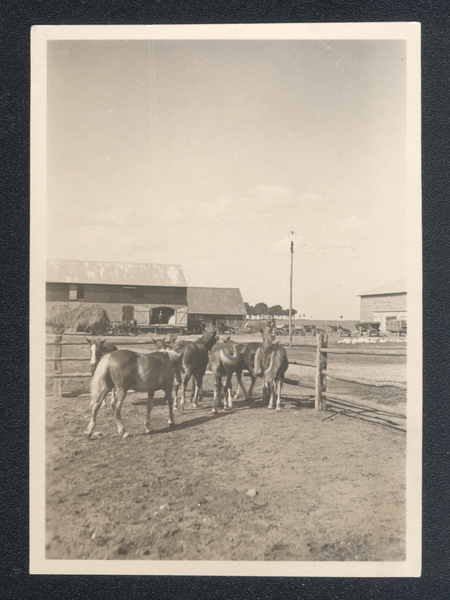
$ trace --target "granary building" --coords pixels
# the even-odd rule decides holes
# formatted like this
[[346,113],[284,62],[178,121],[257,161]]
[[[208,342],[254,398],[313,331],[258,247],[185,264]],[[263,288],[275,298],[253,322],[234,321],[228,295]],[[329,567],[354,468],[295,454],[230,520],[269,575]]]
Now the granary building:
[[407,319],[407,280],[404,278],[359,295],[361,299],[360,312],[360,322],[379,322],[381,331],[386,331],[386,321],[390,319]]
[[101,306],[106,312],[111,321],[129,320],[135,319],[138,326],[151,328],[161,326],[181,327],[192,329],[204,322],[207,326],[219,323],[234,324],[245,317],[246,312],[239,289],[221,288],[188,288],[183,272],[179,265],[63,260],[49,259],[47,263],[46,286],[46,303],[63,302],[90,304]]

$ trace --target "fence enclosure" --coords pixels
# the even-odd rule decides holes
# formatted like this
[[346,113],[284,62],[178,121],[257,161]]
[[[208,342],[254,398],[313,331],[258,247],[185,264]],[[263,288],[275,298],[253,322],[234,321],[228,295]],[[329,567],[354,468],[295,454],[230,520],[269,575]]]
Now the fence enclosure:
[[[320,415],[331,409],[332,413],[323,420],[328,420],[342,414],[367,420],[392,427],[402,431],[406,431],[406,415],[393,408],[383,405],[376,405],[348,395],[330,393],[326,391],[327,378],[373,387],[388,387],[407,390],[406,384],[398,382],[385,382],[353,379],[334,373],[327,368],[327,362],[328,354],[350,354],[381,356],[406,356],[406,350],[369,349],[348,349],[328,348],[328,335],[319,332],[316,337],[317,342],[316,346],[301,346],[303,347],[316,347],[316,363],[290,360],[290,364],[315,368],[315,385],[311,386],[289,377],[284,377],[284,383],[291,385],[314,389],[315,407],[316,413]],[[61,335],[54,335],[54,342],[46,342],[46,345],[54,347],[53,357],[45,360],[54,363],[54,372],[46,376],[53,378],[53,392],[55,397],[61,397],[62,379],[91,377],[91,373],[63,373],[63,362],[88,362],[90,358],[62,357],[62,346],[86,346],[86,342],[64,342]],[[154,345],[147,340],[126,340],[125,345]]]

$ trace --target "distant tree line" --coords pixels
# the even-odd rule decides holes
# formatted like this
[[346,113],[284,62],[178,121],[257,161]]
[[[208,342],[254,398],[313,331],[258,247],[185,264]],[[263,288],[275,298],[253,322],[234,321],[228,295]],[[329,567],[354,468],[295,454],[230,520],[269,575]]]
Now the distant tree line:
[[[281,305],[277,305],[269,307],[264,303],[258,303],[254,306],[250,306],[246,301],[244,304],[248,315],[255,316],[265,315],[278,316],[289,316],[289,309],[283,309]],[[294,309],[292,309],[292,315],[295,316],[298,312]]]

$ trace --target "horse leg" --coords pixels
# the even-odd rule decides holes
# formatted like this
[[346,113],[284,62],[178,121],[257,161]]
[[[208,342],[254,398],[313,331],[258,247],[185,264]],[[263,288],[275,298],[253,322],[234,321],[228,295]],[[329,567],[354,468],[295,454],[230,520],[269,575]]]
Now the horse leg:
[[252,394],[254,386],[256,381],[256,377],[254,377],[252,373],[250,373],[251,381],[250,387],[249,387],[247,400],[252,400]]
[[276,411],[281,411],[281,396],[282,380],[280,379],[278,379],[277,384],[277,396]]
[[[114,413],[116,403],[117,401],[117,391],[115,387],[114,387],[111,392],[111,404],[110,402],[111,409]],[[106,397],[104,401],[104,406],[106,406]]]
[[238,371],[236,372],[236,376],[238,383],[238,387],[234,399],[237,399],[239,390],[242,389],[243,392],[245,397],[245,400],[248,400],[248,394],[242,382],[242,371]]
[[169,411],[169,417],[168,424],[171,425],[175,425],[174,415],[173,410],[173,402],[172,391],[170,387],[168,387],[165,391],[165,395],[168,403]]
[[224,409],[226,409],[227,407],[227,402],[229,410],[233,408],[232,397],[232,382],[231,384],[232,373],[228,373],[226,379],[225,383],[224,398]]
[[178,393],[181,383],[178,383],[176,380],[173,386],[174,404],[174,410],[178,410]]
[[190,374],[188,371],[185,375],[182,386],[182,392],[181,399],[179,407],[180,414],[182,414],[184,409],[185,401],[186,389],[190,378]]
[[92,410],[91,419],[85,432],[88,436],[90,438],[95,427],[96,417],[99,409],[104,399],[107,395],[109,391],[108,387],[103,387],[96,399],[91,400]]
[[274,382],[270,382],[269,385],[270,397],[269,402],[268,409],[273,409],[274,407]]
[[123,388],[119,388],[117,391],[117,398],[115,406],[114,415],[118,429],[118,433],[124,437],[126,437],[130,434],[124,432],[125,431],[121,416],[121,409],[122,405],[127,393],[127,389]]
[[194,396],[192,400],[192,403],[195,408],[198,408],[198,401],[200,394],[201,396],[202,381],[202,377],[197,375],[198,376],[194,375],[193,377],[195,382],[195,391]]
[[150,422],[150,414],[154,404],[154,392],[149,391],[147,400],[146,417],[144,423],[145,433],[148,433],[147,434],[151,433]]
[[200,378],[200,384],[198,385],[197,394],[197,402],[199,402],[203,400],[203,393],[202,382],[202,378]]
[[214,396],[213,400],[212,413],[217,413],[218,411],[218,405],[222,386],[221,377],[216,374],[214,376]]

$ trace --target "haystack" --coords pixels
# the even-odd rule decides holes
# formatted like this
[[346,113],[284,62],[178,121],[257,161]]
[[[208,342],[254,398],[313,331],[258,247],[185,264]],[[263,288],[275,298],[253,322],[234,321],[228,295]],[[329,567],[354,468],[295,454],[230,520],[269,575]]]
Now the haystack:
[[84,332],[95,335],[100,335],[105,333],[110,325],[110,321],[105,310],[97,305],[86,305],[79,303],[73,304],[57,302],[51,305],[48,310],[46,324],[53,328],[54,333],[69,333]]
[[55,302],[47,306],[46,315],[46,325],[52,328],[54,333],[58,334],[62,334],[69,326],[70,316],[71,311],[68,303]]

